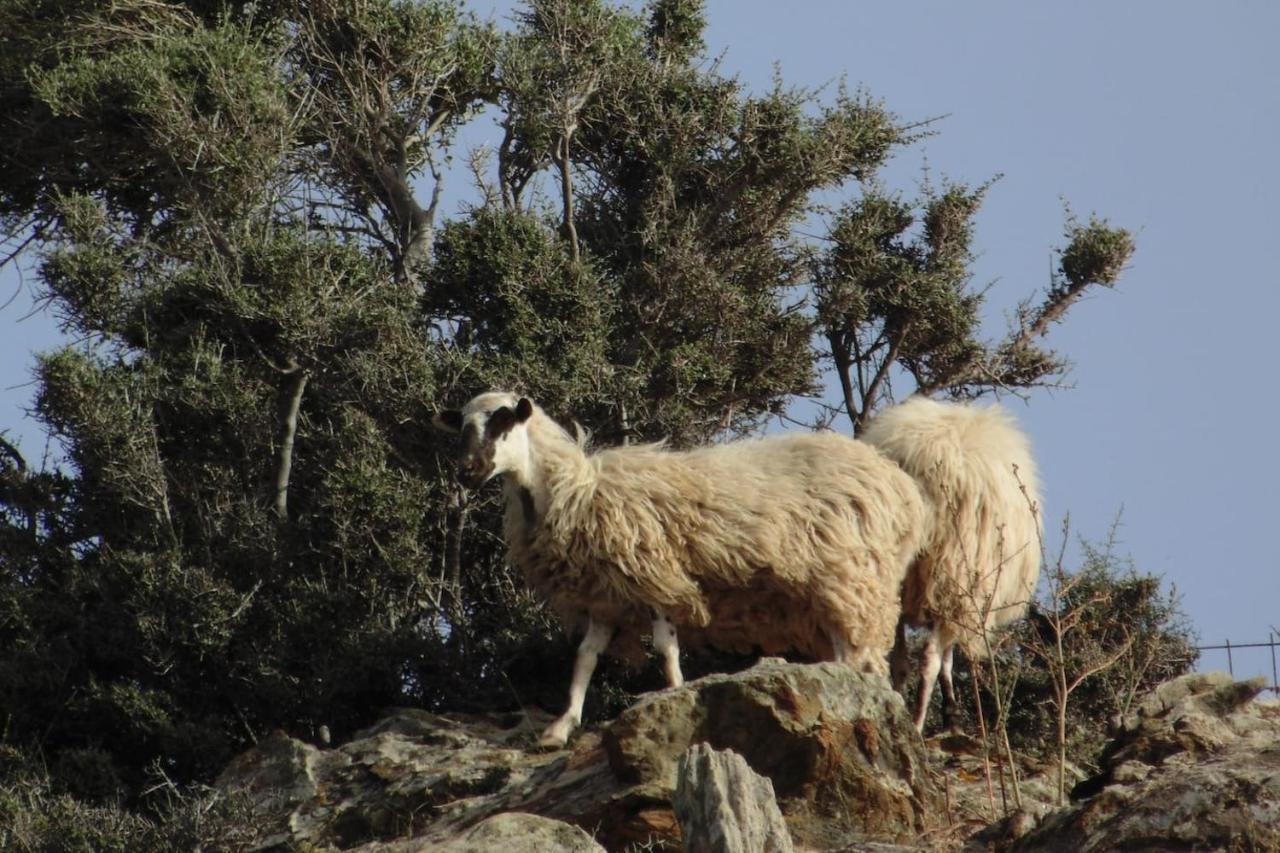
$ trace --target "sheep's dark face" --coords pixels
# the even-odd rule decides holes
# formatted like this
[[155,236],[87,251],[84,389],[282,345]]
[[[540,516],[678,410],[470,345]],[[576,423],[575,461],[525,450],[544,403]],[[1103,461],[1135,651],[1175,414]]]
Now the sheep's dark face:
[[477,396],[460,411],[443,411],[434,418],[437,425],[460,434],[459,480],[469,488],[477,488],[496,475],[521,470],[528,463],[528,441],[524,426],[534,410],[529,399],[518,399],[511,394],[496,392]]

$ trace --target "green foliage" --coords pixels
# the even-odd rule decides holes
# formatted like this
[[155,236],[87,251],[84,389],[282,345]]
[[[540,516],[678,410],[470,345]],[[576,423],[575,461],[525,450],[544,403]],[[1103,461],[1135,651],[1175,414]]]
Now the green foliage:
[[1066,361],[1037,343],[1090,286],[1112,286],[1135,248],[1130,234],[1093,217],[1086,226],[1070,218],[1060,268],[1039,303],[1025,301],[1018,307],[1016,323],[1003,340],[991,344],[979,338],[983,293],[970,288],[974,219],[992,183],[973,188],[957,184],[926,188],[922,199],[911,203],[872,186],[837,212],[828,231],[828,247],[812,261],[818,331],[828,342],[830,359],[841,384],[844,411],[858,432],[877,408],[895,396],[894,383],[907,383],[912,391],[972,398],[996,389],[1027,388],[1056,383],[1070,367]]
[[[16,169],[14,202],[44,213],[52,193],[92,193],[102,198],[112,210],[128,214],[137,223],[174,209],[199,205],[210,218],[228,219],[239,214],[270,185],[280,158],[292,144],[293,115],[280,65],[279,40],[227,17],[205,23],[180,6],[136,2],[115,4],[67,4],[80,7],[63,21],[65,29],[45,43],[25,43],[36,59],[24,69],[13,69],[29,83],[8,96],[17,102],[7,122],[13,142],[5,167]],[[45,10],[12,3],[9,13],[21,19],[24,12],[43,18]],[[60,46],[55,59],[44,51],[54,41]]]
[[[10,36],[0,60],[0,219],[7,234],[33,237],[41,283],[75,343],[39,357],[37,412],[65,453],[60,469],[32,471],[17,448],[0,442],[0,714],[5,742],[42,756],[48,772],[4,771],[0,804],[15,821],[20,849],[159,849],[169,842],[144,791],[208,781],[234,752],[275,727],[306,738],[325,725],[338,739],[394,703],[470,709],[562,704],[571,644],[505,564],[493,493],[467,495],[453,481],[452,441],[426,428],[432,410],[495,386],[528,392],[564,421],[579,420],[599,444],[666,438],[681,446],[753,431],[815,388],[828,359],[843,380],[855,423],[879,405],[896,370],[925,389],[976,394],[993,384],[1036,385],[1063,365],[1033,344],[1093,283],[1111,287],[1133,248],[1129,235],[1098,220],[1074,223],[1048,295],[1000,345],[976,340],[982,298],[967,290],[975,217],[988,186],[947,185],[909,203],[876,184],[879,166],[918,136],[866,93],[839,90],[830,98],[784,85],[753,94],[703,61],[702,0],[654,0],[642,10],[595,0],[535,0],[502,35],[449,0],[189,3],[3,0],[0,27]],[[459,129],[481,109],[493,110],[504,133],[492,170],[476,164],[480,196],[462,216],[437,222],[439,195]],[[607,670],[594,711],[615,707],[655,677]],[[825,244],[804,235],[840,195]],[[148,819],[114,811],[116,800],[150,809]]]
[[686,64],[700,55],[706,46],[701,34],[706,27],[705,0],[653,0],[648,7],[649,15],[646,33],[650,55],[668,62]]
[[634,427],[645,436],[674,435],[678,441],[702,441],[719,430],[750,431],[767,415],[781,411],[790,396],[812,392],[816,375],[810,322],[795,286],[805,275],[804,251],[793,230],[810,209],[814,194],[873,170],[902,137],[887,113],[869,99],[840,96],[833,106],[818,105],[810,94],[778,88],[762,97],[744,96],[736,83],[687,68],[643,63],[602,89],[595,112],[588,107],[580,142],[582,156],[597,176],[583,201],[583,242],[618,279],[621,327],[643,332],[615,339],[610,361],[626,368],[637,391],[630,405]]
[[1125,264],[1134,250],[1134,243],[1130,234],[1122,229],[1113,229],[1104,221],[1092,216],[1087,224],[1083,224],[1071,219],[1067,234],[1070,242],[1061,254],[1060,273],[1067,286],[1077,286],[1088,283],[1097,283],[1109,287],[1115,284]]
[[614,327],[615,300],[609,284],[585,265],[573,265],[562,243],[538,218],[526,213],[489,207],[476,210],[469,219],[448,224],[441,232],[435,248],[436,262],[427,279],[424,311],[441,322],[454,321],[461,324],[454,341],[474,354],[472,382],[478,387],[504,382],[522,388],[537,389],[540,400],[553,409],[567,411],[607,392],[607,340]]
[[[403,695],[403,662],[429,650],[433,639],[413,629],[437,605],[423,571],[430,562],[422,508],[431,504],[432,485],[394,461],[389,426],[421,414],[432,392],[432,373],[418,323],[416,290],[395,280],[358,248],[277,226],[238,232],[232,253],[200,246],[180,263],[152,246],[90,228],[70,230],[45,262],[46,279],[85,330],[104,336],[117,354],[66,349],[42,359],[39,412],[65,445],[76,476],[76,505],[56,534],[75,543],[76,558],[59,562],[59,574],[33,567],[28,584],[50,596],[17,605],[25,617],[6,682],[16,730],[43,731],[56,742],[100,748],[132,765],[120,773],[135,791],[140,767],[157,758],[178,779],[208,778],[256,726],[286,724],[306,732],[323,722],[340,733]],[[299,416],[304,426],[294,448],[291,524],[283,525],[270,512],[269,488],[279,455],[279,406],[290,368],[313,375]],[[109,310],[74,311],[104,263],[127,254],[143,261],[122,274]],[[68,222],[86,221],[85,203],[77,201]],[[40,640],[55,635],[62,641],[47,649]],[[40,670],[62,676],[55,685]]]
[[562,136],[572,136],[578,127],[585,107],[596,99],[602,85],[615,77],[622,66],[638,59],[638,19],[603,0],[532,0],[527,11],[519,16],[519,29],[503,44],[498,63],[500,91],[513,158],[535,168],[553,156]]

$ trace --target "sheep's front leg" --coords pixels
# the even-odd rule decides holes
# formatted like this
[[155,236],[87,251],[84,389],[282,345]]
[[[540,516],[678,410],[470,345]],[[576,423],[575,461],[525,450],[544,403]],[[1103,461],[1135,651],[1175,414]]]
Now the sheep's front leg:
[[571,732],[580,724],[587,687],[597,663],[598,657],[607,647],[614,632],[613,626],[590,620],[586,633],[578,648],[571,683],[568,709],[547,728],[539,738],[539,746],[560,748],[565,745]]
[[827,628],[827,636],[831,643],[833,652],[833,661],[857,669],[857,661],[854,647],[842,631],[835,629]]
[[663,666],[668,686],[673,687],[680,687],[684,682],[679,660],[679,648],[675,626],[666,618],[665,614],[655,611],[653,626],[653,636],[654,648],[663,657]]

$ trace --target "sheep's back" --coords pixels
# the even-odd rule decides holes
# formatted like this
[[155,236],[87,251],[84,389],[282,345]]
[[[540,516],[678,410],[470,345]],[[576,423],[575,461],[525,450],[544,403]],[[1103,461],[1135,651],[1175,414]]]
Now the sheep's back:
[[963,642],[968,655],[982,654],[982,634],[1021,616],[1034,591],[1041,561],[1038,477],[1029,442],[1010,415],[998,405],[986,408],[944,404],[916,397],[877,416],[863,437],[916,478],[927,498],[930,511],[930,532],[920,557],[911,568],[904,590],[903,613],[913,623],[939,621]]
[[654,448],[619,448],[590,457],[596,472],[588,495],[558,496],[554,487],[547,517],[531,538],[525,557],[526,579],[555,602],[607,602],[612,606],[659,607],[681,624],[706,626],[715,645],[732,648],[731,638],[746,632],[756,646],[771,653],[794,647],[819,657],[829,657],[830,645],[819,624],[831,621],[829,610],[860,606],[857,602],[888,596],[896,604],[897,590],[924,525],[924,505],[914,481],[871,447],[834,434],[810,434],[753,440],[677,453]]

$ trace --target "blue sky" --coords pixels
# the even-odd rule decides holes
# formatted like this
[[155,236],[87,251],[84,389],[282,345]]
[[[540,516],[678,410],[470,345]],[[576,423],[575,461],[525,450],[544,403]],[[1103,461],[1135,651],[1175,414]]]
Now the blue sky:
[[[1045,286],[1062,238],[1064,199],[1082,217],[1093,211],[1136,233],[1138,249],[1117,290],[1096,293],[1055,330],[1049,342],[1074,362],[1072,390],[1032,392],[1027,402],[1006,400],[1032,437],[1041,466],[1051,546],[1066,512],[1076,533],[1100,540],[1123,505],[1121,552],[1176,585],[1203,643],[1263,641],[1280,623],[1280,560],[1270,536],[1280,517],[1280,455],[1275,448],[1274,344],[1280,333],[1280,286],[1273,261],[1280,195],[1280,54],[1269,44],[1280,31],[1280,4],[1260,2],[1197,3],[1155,0],[1074,3],[914,1],[869,3],[801,0],[786,5],[760,0],[709,0],[708,52],[753,89],[768,87],[776,61],[789,84],[816,86],[847,76],[907,121],[943,116],[938,135],[896,157],[885,181],[911,195],[921,179],[926,158],[932,176],[977,183],[1001,173],[978,219],[975,286],[995,282],[989,294],[989,332],[997,337],[1013,304]],[[0,275],[0,313],[0,425],[35,460],[43,446],[37,426],[22,417],[30,398],[31,351],[50,347],[57,338],[51,317],[31,313],[31,278],[22,286],[10,268]],[[1270,658],[1263,652],[1236,654],[1236,674],[1270,673]],[[480,14],[505,15],[510,3],[472,3]],[[1201,666],[1225,668],[1225,657],[1211,652]]]
[[[1135,232],[1139,249],[1115,292],[1101,291],[1074,309],[1049,342],[1073,361],[1072,390],[1032,393],[1028,401],[1006,400],[1033,438],[1042,471],[1051,544],[1066,512],[1076,533],[1100,540],[1123,505],[1121,548],[1138,566],[1175,584],[1204,644],[1264,640],[1280,622],[1280,561],[1271,537],[1280,511],[1280,455],[1275,448],[1276,398],[1270,387],[1280,301],[1273,255],[1280,184],[1280,57],[1270,41],[1280,29],[1280,5],[1261,2],[899,2],[893,3],[795,2],[779,15],[777,4],[753,0],[711,0],[708,49],[723,56],[722,67],[755,87],[768,86],[775,59],[789,83],[816,85],[845,73],[906,120],[945,115],[937,136],[899,157],[888,173],[893,184],[909,191],[919,182],[926,158],[931,173],[976,183],[1001,172],[978,219],[975,285],[995,281],[989,299],[991,335],[1004,329],[1004,315],[1022,296],[1045,287],[1062,231],[1064,198],[1080,216],[1094,211]],[[1270,671],[1270,657],[1263,650],[1235,655],[1237,673]],[[1225,657],[1211,651],[1201,665],[1225,668]]]

